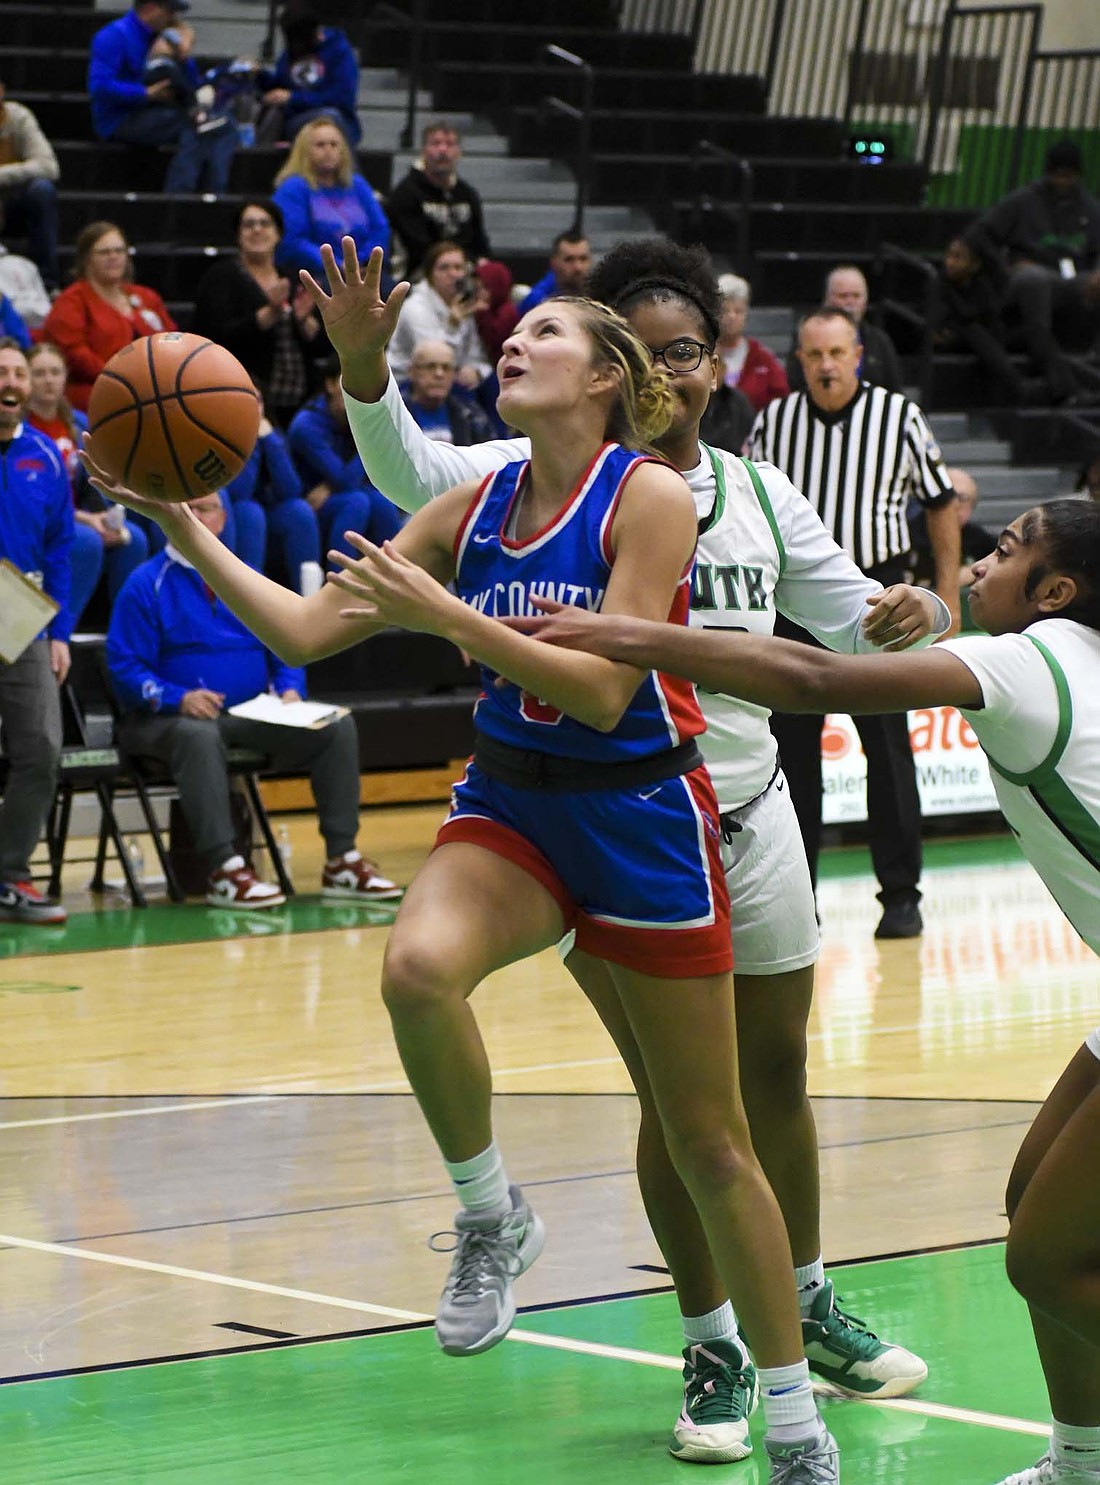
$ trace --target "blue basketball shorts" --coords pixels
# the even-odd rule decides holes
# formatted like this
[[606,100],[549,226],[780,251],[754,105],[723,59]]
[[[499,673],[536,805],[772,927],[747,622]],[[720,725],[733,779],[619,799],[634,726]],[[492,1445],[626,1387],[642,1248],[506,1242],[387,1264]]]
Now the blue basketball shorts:
[[706,977],[732,969],[728,895],[722,864],[718,806],[705,767],[640,788],[548,793],[509,785],[488,777],[472,761],[452,791],[451,810],[437,836],[436,846],[459,841],[479,845],[519,866],[541,883],[560,905],[567,931],[575,930],[577,948],[627,968],[662,978]]

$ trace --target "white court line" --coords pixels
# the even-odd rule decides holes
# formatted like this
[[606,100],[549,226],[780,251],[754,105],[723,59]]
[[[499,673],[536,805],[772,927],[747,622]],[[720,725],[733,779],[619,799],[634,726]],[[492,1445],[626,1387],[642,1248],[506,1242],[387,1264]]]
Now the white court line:
[[276,1094],[264,1094],[200,1101],[193,1100],[165,1106],[150,1106],[125,1110],[107,1111],[4,1122],[0,1122],[0,1131],[44,1126],[165,1114],[243,1105],[275,1100],[283,1096]]
[[[0,1246],[87,1260],[179,1278],[188,1279],[409,1322],[428,1322],[433,1316],[350,1299],[108,1253],[0,1234]],[[1050,1428],[1032,1421],[948,1406],[911,1398],[894,1399],[853,1399],[864,1404],[908,1413],[1040,1437],[1050,1437]],[[679,1371],[683,1363],[680,1358],[513,1328],[506,1339],[520,1343]],[[823,1395],[834,1395],[824,1386]]]

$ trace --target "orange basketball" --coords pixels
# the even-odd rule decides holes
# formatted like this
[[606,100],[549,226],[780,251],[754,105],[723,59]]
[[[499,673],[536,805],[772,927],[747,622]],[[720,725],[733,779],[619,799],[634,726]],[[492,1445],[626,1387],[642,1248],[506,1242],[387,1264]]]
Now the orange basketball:
[[183,502],[222,488],[240,472],[255,446],[259,423],[259,403],[248,373],[228,350],[202,337],[175,331],[159,333],[133,341],[113,356],[95,382],[88,406],[91,457],[100,467],[136,493],[167,502]]

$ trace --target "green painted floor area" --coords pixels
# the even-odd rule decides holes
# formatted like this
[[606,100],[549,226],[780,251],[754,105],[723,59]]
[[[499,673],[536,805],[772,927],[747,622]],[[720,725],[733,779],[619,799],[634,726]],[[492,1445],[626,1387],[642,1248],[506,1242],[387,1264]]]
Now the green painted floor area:
[[[59,928],[0,925],[0,959],[208,941],[220,938],[243,938],[390,924],[396,912],[397,903],[365,905],[323,901],[319,896],[297,896],[278,910],[234,912],[193,903],[183,905],[152,903],[143,911],[118,905],[103,905],[90,911],[72,912],[67,923]],[[1023,859],[1013,836],[1006,834],[926,842],[924,853],[925,870],[950,867],[1014,864]],[[865,847],[848,847],[823,851],[819,872],[823,879],[866,875],[871,872],[870,853]],[[0,970],[0,988],[6,977]]]
[[[423,1330],[0,1387],[1,1478],[13,1485],[135,1485],[139,1482],[214,1485],[359,1482],[381,1485],[443,1480],[449,1485],[620,1485],[686,1484],[697,1467],[676,1462],[665,1451],[666,1436],[680,1404],[677,1374],[657,1366],[511,1341],[469,1361],[446,1358]],[[1003,1278],[1003,1248],[998,1245],[834,1270],[851,1310],[873,1316],[882,1333],[904,1338],[930,1362],[930,1376],[913,1401],[1003,1415],[1007,1429],[955,1418],[930,1417],[887,1404],[825,1402],[826,1419],[842,1447],[843,1485],[989,1485],[1041,1455],[1044,1441],[1012,1429],[1012,1420],[1045,1421],[1045,1397],[1024,1310]],[[679,1332],[672,1295],[660,1294],[519,1316],[519,1329],[671,1355]],[[754,1485],[765,1476],[758,1461],[703,1470],[698,1481]]]
[[[0,925],[0,959],[212,941],[221,938],[246,938],[391,924],[399,904],[395,902],[367,904],[326,900],[316,896],[294,896],[282,908],[238,911],[208,907],[200,903],[172,904],[152,903],[144,909],[112,905],[90,911],[70,913],[67,923],[58,927],[26,927],[8,924]],[[0,969],[0,988],[6,975]]]

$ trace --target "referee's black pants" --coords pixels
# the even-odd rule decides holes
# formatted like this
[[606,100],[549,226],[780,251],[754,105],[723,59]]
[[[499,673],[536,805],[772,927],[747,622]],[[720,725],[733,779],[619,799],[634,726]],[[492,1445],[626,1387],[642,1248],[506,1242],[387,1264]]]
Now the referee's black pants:
[[[918,884],[922,868],[921,811],[906,714],[860,716],[853,719],[867,759],[867,801],[869,840],[873,867],[880,886],[879,899],[884,906],[920,901]],[[822,796],[821,738],[825,717],[806,714],[773,714],[771,724],[801,831],[815,889],[820,845]],[[806,631],[777,614],[775,634],[822,648]],[[868,575],[887,584],[905,579],[898,570],[873,568]]]

